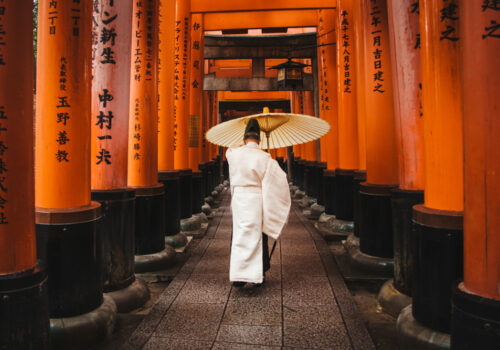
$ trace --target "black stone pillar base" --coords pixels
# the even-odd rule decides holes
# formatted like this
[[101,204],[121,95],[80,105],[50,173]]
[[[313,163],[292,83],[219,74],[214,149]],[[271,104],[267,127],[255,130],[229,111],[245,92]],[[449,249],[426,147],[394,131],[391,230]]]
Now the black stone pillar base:
[[75,208],[61,209],[54,209],[36,208],[37,254],[43,265],[47,266],[48,275],[49,307],[51,318],[62,318],[78,316],[92,311],[100,307],[103,300],[103,288],[102,283],[103,261],[100,225],[97,225],[101,219],[101,204],[92,201],[88,206]]
[[49,318],[47,271],[37,265],[35,268],[25,271],[13,274],[8,274],[0,275],[0,349],[12,349],[47,350],[49,347],[49,329],[50,325]]
[[359,234],[361,219],[360,195],[359,189],[360,191],[360,184],[366,181],[366,171],[362,170],[357,170],[354,172],[353,185],[353,206],[354,228],[354,235],[359,238]]
[[410,297],[411,296],[414,257],[413,256],[414,248],[413,250],[414,240],[412,218],[413,206],[418,204],[423,203],[424,197],[423,191],[415,190],[405,190],[399,188],[392,190],[392,196],[391,200],[392,204],[393,232],[394,256],[394,287],[400,292]]
[[335,170],[323,170],[323,185],[325,213],[329,215],[335,215],[336,211],[335,188],[336,190]]
[[154,186],[142,187],[135,187],[136,195],[136,210],[135,233],[135,255],[142,255],[159,253],[165,249],[165,225],[164,216],[165,212],[164,208],[165,202],[163,184],[158,184]]
[[[393,274],[394,266],[393,259],[374,256],[364,253],[360,250],[360,246],[352,245],[345,245],[348,255],[350,262],[355,266],[361,270],[368,272],[377,277],[385,277],[390,278]],[[360,242],[361,245],[361,239]]]
[[325,207],[316,203],[315,203],[311,205],[309,209],[309,215],[307,215],[307,218],[311,220],[319,220],[319,219],[324,212],[325,211]]
[[306,161],[299,158],[296,163],[296,167],[297,171],[296,175],[297,179],[297,185],[301,191],[305,191],[305,180],[304,176],[305,168],[305,163]]
[[329,215],[325,213],[322,213],[319,218],[317,223],[315,223],[315,226],[323,237],[328,241],[341,241],[347,238],[353,231],[353,221],[344,221],[336,219],[335,215]]
[[111,336],[115,326],[117,309],[115,304],[112,298],[104,296],[102,304],[97,308],[87,313],[73,317],[57,318],[51,318],[50,322],[51,336],[50,334],[51,349],[81,349],[86,345],[95,344]]
[[[131,189],[118,189],[114,190],[92,191],[92,199],[100,203],[102,210],[102,245],[104,262],[103,265],[103,291],[107,293],[125,289],[135,282],[134,265],[135,241],[135,191]],[[118,303],[117,305],[119,312],[123,312]]]
[[176,235],[166,236],[165,239],[165,243],[175,249],[181,248],[185,247],[188,243],[188,240],[185,234],[181,233],[180,233]]
[[384,312],[396,318],[404,308],[411,304],[412,300],[408,295],[402,293],[395,288],[393,279],[390,279],[382,286],[379,292],[377,299]]
[[484,350],[497,350],[500,346],[500,300],[485,298],[478,295],[472,294],[466,291],[462,283],[453,288],[451,331],[451,345],[454,350],[479,349]]
[[116,305],[111,298],[103,297],[102,275],[103,269],[103,257],[100,226],[101,214],[101,204],[92,201],[89,206],[64,209],[54,209],[36,208],[37,253],[39,258],[48,267],[48,281],[51,349],[64,349],[80,347],[87,344],[93,344],[109,336],[114,328],[116,313]]
[[442,211],[428,208],[421,204],[413,206],[413,215],[415,244],[414,249],[414,276],[412,289],[413,305],[413,315],[415,319],[427,327],[442,332],[449,333],[451,318],[451,290],[455,282],[463,278],[463,212]]
[[202,219],[200,215],[194,215],[190,217],[191,218],[181,220],[181,232],[186,235],[189,236],[198,236],[200,235],[200,231],[202,227]]
[[160,171],[158,174],[159,182],[164,185],[165,201],[165,235],[170,236],[178,234],[180,231],[180,218],[181,214],[180,195],[180,171],[172,170],[170,171]]
[[354,221],[354,199],[353,195],[354,187],[354,170],[344,169],[335,169],[335,202],[336,212],[335,212],[337,219],[345,221]]
[[117,312],[122,313],[127,313],[132,311],[143,306],[150,298],[150,292],[148,287],[146,283],[140,278],[136,278],[133,283],[124,288],[120,289],[110,292],[103,294],[112,298],[115,303],[117,308]]
[[165,237],[164,240],[164,250],[156,253],[151,254],[135,255],[135,271],[138,273],[152,272],[155,271],[164,270],[170,267],[175,263],[176,255],[175,249],[169,245],[165,245]]
[[180,219],[186,219],[191,217],[193,213],[192,208],[192,169],[183,169],[179,171],[179,183],[180,205]]
[[317,192],[318,190],[317,197],[317,204],[323,207],[324,209],[325,205],[325,198],[323,174],[327,167],[327,163],[323,162],[318,162],[318,170],[316,173],[316,177],[315,181],[316,181],[318,187]]
[[202,173],[199,171],[193,171],[192,176],[192,213],[194,214],[198,214],[202,212],[201,208],[203,204],[204,200],[204,197],[202,191]]
[[446,350],[450,349],[450,335],[447,333],[437,331],[427,327],[413,318],[412,305],[409,305],[401,311],[397,320],[398,342],[400,349],[409,350]]
[[393,235],[392,218],[391,195],[392,190],[398,185],[373,184],[365,182],[360,184],[360,207],[361,211],[360,220],[360,249],[362,253],[375,257],[389,259],[393,259]]

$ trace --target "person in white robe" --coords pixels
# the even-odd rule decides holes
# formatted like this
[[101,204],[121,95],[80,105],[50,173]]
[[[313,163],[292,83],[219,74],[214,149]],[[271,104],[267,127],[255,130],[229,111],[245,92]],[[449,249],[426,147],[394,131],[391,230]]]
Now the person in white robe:
[[227,149],[226,156],[228,161],[232,199],[231,204],[233,219],[233,229],[231,246],[230,269],[230,281],[236,286],[241,286],[247,283],[262,284],[264,280],[264,272],[270,267],[267,242],[267,236],[278,239],[287,221],[291,205],[291,201],[287,177],[277,162],[266,152],[261,150],[259,146],[260,138],[260,128],[257,120],[251,119],[246,128],[244,135],[245,146]]

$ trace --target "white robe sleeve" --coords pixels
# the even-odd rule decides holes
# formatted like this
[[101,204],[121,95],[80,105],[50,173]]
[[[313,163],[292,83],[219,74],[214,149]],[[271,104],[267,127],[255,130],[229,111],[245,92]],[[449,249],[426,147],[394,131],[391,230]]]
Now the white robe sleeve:
[[266,172],[262,181],[263,211],[263,232],[274,239],[278,239],[288,219],[291,203],[290,192],[286,173],[281,169],[276,161],[272,159],[269,159],[267,166]]

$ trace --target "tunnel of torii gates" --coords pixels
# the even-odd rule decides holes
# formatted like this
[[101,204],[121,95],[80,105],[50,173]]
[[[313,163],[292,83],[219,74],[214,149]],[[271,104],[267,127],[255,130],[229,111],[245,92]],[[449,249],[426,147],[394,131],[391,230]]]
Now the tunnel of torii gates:
[[[351,233],[345,242],[352,263],[375,273],[394,276],[380,291],[380,304],[398,315],[398,331],[404,341],[449,344],[455,349],[497,349],[500,340],[500,124],[498,91],[500,87],[500,2],[484,0],[246,0],[38,1],[37,57],[35,66],[33,51],[33,0],[1,0],[0,5],[0,319],[0,348],[39,349],[54,347],[102,339],[112,331],[116,312],[127,312],[142,305],[149,297],[148,288],[134,273],[164,268],[175,256],[174,248],[186,246],[186,235],[200,234],[227,174],[221,150],[204,140],[204,133],[220,121],[260,111],[265,105],[272,111],[314,115],[329,122],[332,130],[319,141],[271,151],[282,165],[287,162],[294,195],[317,198],[315,207],[336,231]],[[276,84],[276,72],[266,69],[290,57],[306,64],[303,87],[293,91],[279,90]]]

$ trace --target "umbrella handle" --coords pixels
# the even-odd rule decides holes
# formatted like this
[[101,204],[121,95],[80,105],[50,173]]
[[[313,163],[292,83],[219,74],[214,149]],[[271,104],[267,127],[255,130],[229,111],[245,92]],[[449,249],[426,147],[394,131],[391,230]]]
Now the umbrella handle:
[[269,154],[269,135],[270,137],[269,132],[264,132],[266,133],[267,145],[267,151]]

